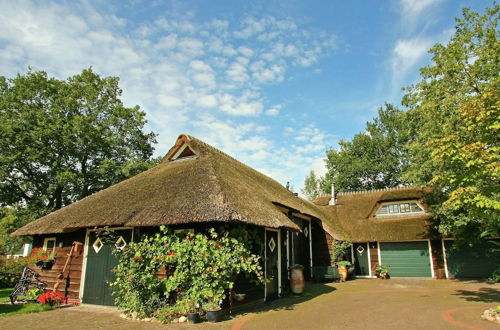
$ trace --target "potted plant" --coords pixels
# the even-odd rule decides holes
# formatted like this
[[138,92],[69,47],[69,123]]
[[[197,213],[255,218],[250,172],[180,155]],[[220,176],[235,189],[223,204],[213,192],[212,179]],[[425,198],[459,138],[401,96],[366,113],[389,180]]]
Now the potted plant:
[[198,302],[195,299],[189,298],[186,301],[187,319],[189,323],[194,324],[199,323],[200,321],[199,306]]
[[244,293],[233,293],[233,299],[238,302],[239,302],[243,301],[246,297],[246,294]]
[[222,317],[222,312],[221,308],[219,304],[214,302],[207,302],[202,308],[206,311],[207,319],[210,322],[217,322],[221,321]]
[[51,269],[55,261],[54,255],[54,251],[50,250],[46,251],[46,250],[39,249],[33,253],[32,257],[35,262],[35,264],[39,267],[44,270]]
[[389,267],[381,265],[377,263],[377,264],[374,265],[373,269],[377,277],[381,279],[389,279],[388,268]]
[[349,261],[339,261],[335,263],[337,264],[338,271],[341,277],[340,280],[343,282],[347,280],[348,275],[348,271],[347,267],[351,265],[351,262]]

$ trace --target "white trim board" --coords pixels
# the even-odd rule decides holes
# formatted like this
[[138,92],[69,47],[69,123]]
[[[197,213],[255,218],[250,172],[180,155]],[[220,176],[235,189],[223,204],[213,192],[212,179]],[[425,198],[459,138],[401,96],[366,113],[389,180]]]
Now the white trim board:
[[431,272],[432,278],[435,278],[435,273],[433,259],[433,255],[431,245],[431,240],[429,239],[427,240],[428,242],[429,256],[430,260]]
[[441,239],[442,250],[444,263],[445,275],[447,279],[451,278],[449,276],[448,264],[447,259],[446,247],[445,246],[444,239]]

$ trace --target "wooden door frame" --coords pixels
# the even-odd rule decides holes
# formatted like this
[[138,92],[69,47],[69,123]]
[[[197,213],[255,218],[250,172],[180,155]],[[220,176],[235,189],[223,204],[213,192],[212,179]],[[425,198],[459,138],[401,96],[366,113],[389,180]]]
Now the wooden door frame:
[[[281,295],[281,287],[282,283],[281,274],[281,229],[277,228],[279,229],[265,227],[264,230],[264,243],[265,247],[264,254],[264,278],[267,279],[267,248],[268,250],[267,241],[267,231],[272,231],[277,232],[277,237],[278,243],[277,241],[278,255],[278,297],[282,296]],[[267,297],[267,283],[265,283],[264,288],[264,301],[266,301]]]
[[85,285],[85,280],[87,264],[88,259],[89,239],[90,232],[100,231],[107,230],[132,230],[131,241],[129,242],[133,242],[134,234],[134,227],[118,227],[114,228],[93,228],[91,229],[87,228],[86,231],[85,241],[83,253],[82,271],[81,275],[79,293],[78,297],[81,303],[83,300],[83,296]]

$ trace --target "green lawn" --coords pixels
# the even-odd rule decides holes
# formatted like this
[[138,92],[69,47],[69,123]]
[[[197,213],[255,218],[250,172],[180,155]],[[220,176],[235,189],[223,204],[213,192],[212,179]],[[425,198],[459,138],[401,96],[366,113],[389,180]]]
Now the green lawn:
[[25,304],[17,304],[13,305],[9,304],[0,304],[0,317],[9,316],[17,314],[33,313],[45,311],[53,309],[54,308],[48,305],[43,305],[35,303],[27,303]]
[[[53,307],[46,305],[42,305],[35,303],[19,304],[11,305],[10,303],[9,294],[12,292],[13,288],[5,288],[0,290],[0,317],[8,316],[17,314],[32,313],[38,312],[45,311],[52,309]],[[3,304],[7,302],[10,304]]]
[[0,303],[9,302],[10,302],[9,295],[13,290],[13,288],[2,288],[4,289],[0,289]]

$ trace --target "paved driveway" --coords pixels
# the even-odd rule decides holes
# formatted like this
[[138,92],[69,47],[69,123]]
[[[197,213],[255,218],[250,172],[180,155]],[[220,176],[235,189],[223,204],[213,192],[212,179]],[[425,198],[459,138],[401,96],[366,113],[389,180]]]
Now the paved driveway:
[[500,305],[500,285],[492,285],[481,282],[467,281],[392,279],[387,281],[372,279],[359,279],[343,283],[321,284],[309,285],[305,296],[284,298],[268,304],[257,310],[238,316],[231,320],[215,324],[205,323],[191,326],[184,324],[166,326],[156,323],[122,320],[115,309],[89,306],[74,307],[35,314],[17,315],[0,319],[0,329],[175,329],[277,329],[469,329],[499,329],[499,326],[480,319],[480,315],[485,308]]

